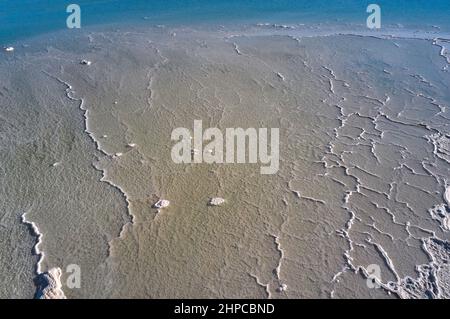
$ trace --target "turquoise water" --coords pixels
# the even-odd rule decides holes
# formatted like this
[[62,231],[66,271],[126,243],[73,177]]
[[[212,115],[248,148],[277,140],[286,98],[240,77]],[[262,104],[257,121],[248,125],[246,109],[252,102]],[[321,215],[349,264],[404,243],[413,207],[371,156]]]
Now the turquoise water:
[[225,24],[247,22],[300,23],[351,23],[364,24],[367,17],[366,9],[367,5],[374,2],[380,5],[382,9],[382,17],[384,25],[401,23],[401,25],[418,27],[436,25],[447,31],[450,30],[450,23],[448,17],[450,10],[450,1],[446,0],[427,1],[423,0],[378,1],[344,0],[331,1],[321,0],[314,1],[298,0],[231,0],[227,1],[207,0],[150,0],[146,1],[142,0],[81,0],[75,1],[53,0],[40,1],[36,0],[1,0],[0,5],[0,43],[4,44],[20,39],[66,28],[66,7],[73,2],[80,5],[82,12],[82,27],[88,27],[93,25],[123,22],[132,23],[167,24],[181,24],[185,25],[206,23]]

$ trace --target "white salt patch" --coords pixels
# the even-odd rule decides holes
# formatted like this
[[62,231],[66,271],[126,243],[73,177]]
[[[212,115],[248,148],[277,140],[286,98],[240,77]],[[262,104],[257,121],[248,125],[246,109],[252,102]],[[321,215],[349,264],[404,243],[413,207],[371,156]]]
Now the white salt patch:
[[33,235],[37,237],[37,239],[36,243],[33,248],[33,253],[37,256],[39,257],[36,267],[36,274],[39,275],[42,273],[42,263],[44,259],[45,255],[40,249],[40,246],[42,242],[43,235],[40,231],[38,227],[34,222],[27,220],[27,213],[26,211],[23,215],[22,213],[21,219],[22,223],[30,226],[32,231]]
[[37,296],[40,299],[67,299],[62,289],[61,278],[62,272],[60,268],[51,268],[47,273],[43,273],[39,279],[41,281]]
[[285,79],[284,75],[279,72],[277,72],[277,76],[283,81],[285,81]]
[[236,43],[233,43],[234,48],[235,52],[239,55],[243,55],[238,46]]
[[286,284],[282,284],[278,289],[279,292],[283,292],[287,290],[288,286]]
[[155,208],[159,209],[168,207],[170,205],[170,201],[163,199],[161,199],[157,201],[153,206],[153,208]]
[[448,230],[446,231],[450,230],[450,217],[446,217],[443,221],[443,225],[444,229]]
[[444,193],[444,198],[447,204],[447,206],[449,206],[450,208],[450,185],[448,185],[447,184],[446,189]]
[[208,203],[209,206],[219,206],[223,204],[224,202],[225,204],[225,199],[218,197],[214,198],[211,198]]
[[37,241],[33,249],[33,253],[39,257],[36,267],[36,273],[38,276],[39,284],[37,294],[38,299],[67,299],[62,289],[61,278],[62,272],[60,268],[53,268],[46,272],[42,272],[42,264],[45,257],[44,252],[40,250],[40,246],[42,242],[43,235],[40,231],[35,223],[26,219],[27,211],[21,217],[21,221],[25,224],[30,226],[34,236],[37,236]]
[[300,199],[301,197],[301,193],[298,191],[294,190],[292,191],[295,196]]
[[284,251],[281,246],[280,239],[278,236],[274,235],[271,236],[273,236],[277,251],[278,251],[280,256],[277,267],[276,266],[275,272],[278,279],[279,281],[280,279],[281,269],[282,263],[284,256]]

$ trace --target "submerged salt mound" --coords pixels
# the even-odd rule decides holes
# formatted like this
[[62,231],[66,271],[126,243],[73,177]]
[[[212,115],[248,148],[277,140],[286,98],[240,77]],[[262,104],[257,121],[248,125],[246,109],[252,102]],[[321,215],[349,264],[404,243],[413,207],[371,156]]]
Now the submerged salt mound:
[[214,197],[216,198],[211,198],[208,203],[209,206],[219,206],[223,204],[224,202],[225,204],[225,199],[218,197]]
[[40,274],[37,279],[38,291],[37,289],[36,299],[67,299],[62,289],[61,276],[62,272],[60,268],[51,268],[48,272]]
[[170,205],[170,201],[163,199],[158,200],[152,207],[155,208],[160,209],[168,207]]

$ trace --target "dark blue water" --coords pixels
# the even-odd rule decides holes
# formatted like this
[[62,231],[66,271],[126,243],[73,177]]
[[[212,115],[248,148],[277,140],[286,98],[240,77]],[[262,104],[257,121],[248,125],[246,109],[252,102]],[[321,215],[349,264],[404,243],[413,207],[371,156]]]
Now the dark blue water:
[[66,7],[72,3],[80,4],[82,27],[88,27],[93,25],[117,23],[139,23],[177,25],[202,24],[206,23],[221,24],[229,24],[251,22],[295,23],[323,23],[346,22],[364,24],[367,17],[366,8],[369,3],[378,3],[382,9],[382,20],[384,25],[399,23],[406,25],[439,25],[445,30],[450,30],[450,0],[377,0],[368,1],[358,0],[309,0],[230,0],[226,1],[210,0],[75,0],[68,1],[60,0],[0,0],[0,44],[48,32],[66,28]]

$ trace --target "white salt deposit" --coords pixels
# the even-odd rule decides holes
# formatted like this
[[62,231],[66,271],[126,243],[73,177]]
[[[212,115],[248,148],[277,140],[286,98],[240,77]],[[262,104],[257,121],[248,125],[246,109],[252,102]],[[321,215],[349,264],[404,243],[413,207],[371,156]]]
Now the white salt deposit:
[[449,206],[450,208],[450,185],[448,185],[447,184],[446,189],[444,193],[444,198],[446,202],[447,206]]
[[279,292],[283,292],[287,290],[288,286],[286,284],[282,284],[278,289]]
[[153,206],[153,208],[155,208],[159,209],[168,207],[170,205],[170,201],[163,199],[161,199],[157,201]]
[[209,206],[219,206],[223,204],[224,202],[225,204],[225,199],[218,197],[214,197],[216,198],[211,198],[208,203]]
[[40,286],[37,293],[37,297],[40,299],[67,299],[62,289],[61,278],[62,272],[60,268],[52,268],[47,272],[42,274],[39,279],[41,281]]
[[284,75],[279,72],[276,74],[282,81],[285,81],[285,79]]

